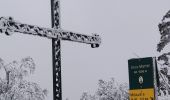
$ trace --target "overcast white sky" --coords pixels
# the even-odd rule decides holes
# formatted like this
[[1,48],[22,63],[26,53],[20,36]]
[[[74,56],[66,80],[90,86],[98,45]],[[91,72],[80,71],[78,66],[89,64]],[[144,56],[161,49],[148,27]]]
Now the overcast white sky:
[[[70,42],[62,41],[62,69],[63,91],[63,98],[67,97],[71,100],[78,100],[83,92],[88,92],[93,94],[97,88],[97,84],[99,79],[109,80],[111,77],[115,77],[116,80],[120,82],[128,82],[128,65],[127,60],[131,58],[136,58],[135,54],[142,57],[156,56],[160,54],[156,52],[156,45],[159,41],[159,34],[157,25],[161,21],[162,17],[170,8],[169,3],[170,5],[170,0],[61,0],[61,24],[63,29],[69,30],[86,34],[97,33],[102,37],[102,44],[98,49],[93,49],[89,46],[91,45]],[[44,39],[36,37],[19,35],[15,35],[11,37],[8,37],[1,35],[0,42],[1,49],[0,50],[0,57],[6,61],[19,60],[26,56],[30,56],[34,58],[37,65],[37,72],[33,79],[35,81],[40,81],[41,87],[52,89],[52,80],[47,77],[51,77],[51,41],[48,39]],[[0,0],[0,16],[12,16],[16,20],[25,23],[47,27],[51,27],[51,21],[50,0]],[[46,78],[44,78],[43,74],[46,74]],[[50,100],[50,97],[46,100]]]

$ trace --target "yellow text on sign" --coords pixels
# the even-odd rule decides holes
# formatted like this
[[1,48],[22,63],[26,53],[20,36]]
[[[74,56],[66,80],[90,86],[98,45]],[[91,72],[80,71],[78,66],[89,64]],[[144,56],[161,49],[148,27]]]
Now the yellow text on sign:
[[135,90],[129,90],[130,96],[130,100],[155,100],[154,97],[154,89],[137,89]]

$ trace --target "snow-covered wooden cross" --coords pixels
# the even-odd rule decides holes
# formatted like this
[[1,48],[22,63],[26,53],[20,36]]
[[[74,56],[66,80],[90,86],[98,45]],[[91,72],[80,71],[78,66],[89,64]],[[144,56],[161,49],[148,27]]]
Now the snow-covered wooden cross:
[[1,33],[5,33],[6,35],[10,35],[16,32],[33,35],[35,35],[52,39],[52,46],[53,64],[53,100],[62,100],[62,93],[61,76],[61,56],[60,41],[62,40],[66,40],[83,43],[90,44],[91,44],[91,47],[94,48],[99,47],[99,46],[101,43],[101,39],[99,36],[99,35],[94,34],[91,36],[77,33],[73,32],[69,32],[62,29],[61,30],[60,23],[60,1],[58,0],[51,0],[51,6],[52,28],[45,28],[33,25],[31,25],[20,23],[16,21],[11,17],[7,18],[3,17],[0,18],[0,31]]

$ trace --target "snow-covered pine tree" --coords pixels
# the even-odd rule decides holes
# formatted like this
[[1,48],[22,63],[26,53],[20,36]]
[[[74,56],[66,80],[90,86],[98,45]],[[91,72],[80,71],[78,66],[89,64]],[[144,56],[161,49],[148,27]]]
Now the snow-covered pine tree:
[[170,60],[169,62],[170,58],[170,49],[166,48],[169,46],[167,46],[170,42],[170,9],[165,15],[161,21],[162,22],[158,25],[160,33],[161,36],[160,41],[157,45],[157,51],[161,53],[161,54],[158,58],[158,62],[161,66],[161,69],[159,74],[160,76],[160,84],[159,89],[160,91],[158,92],[163,92],[164,95],[170,94]]

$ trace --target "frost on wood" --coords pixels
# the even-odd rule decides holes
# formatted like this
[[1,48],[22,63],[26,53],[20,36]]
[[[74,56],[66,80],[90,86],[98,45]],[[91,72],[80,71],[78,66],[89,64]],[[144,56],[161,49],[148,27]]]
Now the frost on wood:
[[30,74],[32,74],[35,70],[35,64],[32,58],[28,57],[27,58],[23,58],[20,62],[16,61],[14,61],[8,64],[5,64],[3,60],[0,57],[0,70],[3,70],[5,73],[6,74],[4,78],[0,78],[0,100],[45,100],[45,98],[47,95],[47,91],[46,89],[42,89],[37,83],[29,82],[26,80],[23,79]]

